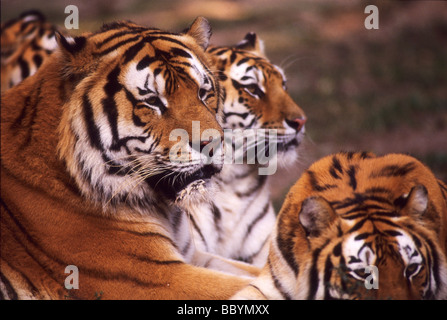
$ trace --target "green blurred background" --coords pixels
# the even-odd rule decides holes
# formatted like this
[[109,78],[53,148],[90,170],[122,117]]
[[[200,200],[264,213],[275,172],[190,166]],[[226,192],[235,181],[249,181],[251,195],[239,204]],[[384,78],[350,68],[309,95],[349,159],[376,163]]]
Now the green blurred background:
[[[181,1],[177,0],[90,0],[86,1],[2,0],[1,5],[2,22],[14,17],[24,10],[36,8],[42,11],[49,20],[63,27],[65,18],[64,7],[75,4],[79,9],[80,30],[70,30],[72,34],[96,30],[105,22],[121,19],[130,20],[145,25],[179,32],[190,24],[196,16],[202,15],[209,19],[213,28],[212,42],[219,45],[238,43],[247,32],[254,31],[264,40],[267,54],[271,61],[284,69],[288,78],[288,86],[291,96],[305,111],[308,117],[307,138],[301,150],[301,156],[296,166],[286,171],[281,170],[274,176],[272,188],[276,209],[280,207],[286,192],[308,165],[322,156],[342,150],[366,150],[381,154],[391,152],[408,153],[422,160],[443,180],[447,181],[447,1],[401,1],[261,0],[224,1],[202,0]],[[365,8],[370,3],[379,8],[379,30],[367,30],[364,26]]]

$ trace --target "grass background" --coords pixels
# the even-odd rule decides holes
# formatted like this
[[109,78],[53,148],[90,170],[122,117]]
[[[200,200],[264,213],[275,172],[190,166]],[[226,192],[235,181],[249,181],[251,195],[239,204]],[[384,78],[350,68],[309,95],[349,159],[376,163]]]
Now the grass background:
[[[308,165],[322,156],[342,150],[364,150],[378,153],[399,152],[411,154],[426,163],[440,179],[447,181],[447,1],[410,1],[292,0],[244,0],[238,1],[186,0],[92,0],[84,1],[2,0],[1,5],[2,23],[28,9],[39,9],[52,21],[63,28],[65,16],[64,9],[67,5],[76,5],[79,9],[80,30],[70,30],[72,34],[98,29],[103,23],[121,19],[131,20],[144,25],[180,32],[201,14],[209,19],[213,28],[212,42],[221,45],[238,43],[247,32],[254,31],[264,40],[267,54],[271,61],[284,69],[288,78],[288,86],[291,96],[304,110],[308,117],[306,142],[302,148],[299,163],[287,171],[281,170],[274,176],[272,188],[276,209],[280,207],[286,192]],[[373,3],[379,8],[379,30],[368,30],[364,27],[365,7]]]

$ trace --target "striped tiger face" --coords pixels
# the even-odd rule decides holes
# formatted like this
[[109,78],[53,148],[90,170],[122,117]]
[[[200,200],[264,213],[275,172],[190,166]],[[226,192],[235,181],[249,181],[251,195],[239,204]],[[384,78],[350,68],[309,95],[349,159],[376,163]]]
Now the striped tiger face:
[[300,299],[447,299],[447,265],[444,250],[445,199],[442,194],[442,187],[427,168],[412,157],[401,155],[378,157],[368,153],[340,153],[322,159],[311,166],[290,191],[279,215],[276,234],[279,251],[293,271],[297,281],[295,289]]
[[296,149],[303,139],[305,128],[306,117],[304,112],[291,98],[287,92],[286,83],[286,78],[283,71],[277,66],[271,63],[265,56],[262,43],[254,33],[249,33],[236,47],[215,47],[208,49],[216,63],[224,93],[224,117],[223,128],[228,129],[271,129],[276,130],[277,138],[277,149],[286,163],[296,158]]
[[1,53],[2,75],[2,90],[12,87],[16,85],[29,76],[35,73],[46,58],[56,49],[57,45],[55,37],[55,27],[45,21],[45,17],[39,11],[27,11],[22,14],[16,19],[11,20],[1,25]]
[[[61,125],[62,136],[70,139],[59,142],[62,153],[68,155],[68,166],[84,193],[106,203],[134,202],[139,204],[161,196],[174,200],[179,192],[192,183],[204,182],[221,169],[221,164],[206,163],[206,155],[202,154],[202,149],[210,140],[209,136],[202,134],[206,129],[222,134],[219,122],[219,88],[208,66],[207,58],[204,52],[210,36],[210,29],[207,21],[199,17],[185,34],[174,34],[129,23],[116,23],[106,26],[98,33],[76,38],[71,42],[59,36],[60,44],[65,52],[65,59],[71,61],[71,70],[66,72],[68,81],[79,81],[66,105],[65,121]],[[181,161],[172,161],[172,150],[182,154]],[[193,132],[193,120],[200,125],[199,132]],[[175,133],[180,131],[184,136]]]
[[[410,223],[404,228],[398,228],[399,224],[408,224],[407,218],[397,218],[396,210],[369,210],[365,211],[361,209],[355,214],[359,217],[354,220],[347,218],[336,219],[331,226],[335,229],[328,232],[330,236],[324,231],[322,236],[327,243],[319,253],[314,255],[314,260],[311,265],[309,275],[314,277],[309,284],[309,299],[396,299],[400,300],[417,299],[433,299],[445,295],[445,280],[446,267],[442,257],[438,253],[441,249],[428,235],[415,232],[418,226],[412,227]],[[416,197],[423,196],[424,188],[414,193],[422,193]],[[321,245],[322,239],[318,239],[318,245]],[[314,209],[320,205],[313,203]],[[305,207],[301,213],[305,214]]]

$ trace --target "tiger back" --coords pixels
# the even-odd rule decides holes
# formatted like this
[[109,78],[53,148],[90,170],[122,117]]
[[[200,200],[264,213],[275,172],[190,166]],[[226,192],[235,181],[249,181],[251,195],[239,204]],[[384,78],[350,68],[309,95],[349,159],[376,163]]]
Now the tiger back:
[[[264,52],[263,43],[255,33],[248,33],[242,41],[232,46],[210,46],[207,51],[213,60],[222,89],[223,109],[223,129],[235,133],[239,131],[249,139],[253,138],[252,148],[257,150],[269,149],[269,144],[262,145],[267,140],[272,141],[277,152],[277,158],[272,160],[287,168],[293,165],[298,155],[298,147],[304,139],[306,117],[304,112],[293,100],[287,92],[285,75],[282,70],[267,59]],[[210,203],[194,209],[189,212],[196,246],[224,257],[243,261],[261,267],[266,261],[268,249],[268,238],[275,223],[276,216],[271,202],[269,176],[261,173],[259,169],[265,165],[256,160],[250,163],[246,160],[239,164],[233,158],[231,163],[225,163],[221,172],[213,177],[214,193]],[[258,139],[261,131],[276,130],[276,138]],[[226,154],[236,154],[235,144],[226,137]],[[243,152],[250,153],[247,147]]]
[[26,78],[34,74],[37,70],[56,48],[57,44],[55,36],[56,30],[55,26],[47,22],[45,16],[39,11],[32,10],[22,13],[20,16],[1,25],[1,92],[18,84]]
[[447,299],[446,233],[447,229],[447,189],[444,183],[436,179],[431,171],[416,159],[408,155],[396,154],[378,156],[368,153],[340,153],[328,156],[314,163],[290,190],[280,212],[271,245],[269,259],[261,275],[245,289],[237,294],[234,298],[305,299]]
[[[185,33],[172,33],[127,22],[118,22],[105,25],[101,30],[72,38],[57,35],[58,47],[34,76],[26,78],[21,84],[2,93],[1,102],[1,262],[0,267],[1,297],[7,299],[93,299],[99,295],[103,299],[226,299],[248,282],[247,278],[203,268],[200,262],[207,263],[210,259],[189,260],[180,252],[184,245],[176,241],[181,233],[188,235],[189,230],[172,204],[181,192],[188,189],[188,198],[198,197],[197,190],[205,189],[211,177],[222,169],[218,164],[207,164],[199,149],[210,141],[206,140],[192,141],[192,120],[200,121],[202,131],[210,129],[220,132],[219,116],[221,109],[219,86],[213,74],[205,50],[210,38],[210,27],[205,18],[197,18]],[[181,150],[186,152],[182,162],[170,162],[169,151],[179,142],[169,138],[173,129],[181,129],[188,133],[191,140],[184,141]],[[65,282],[67,266],[76,266],[79,271],[79,289],[68,289]]]

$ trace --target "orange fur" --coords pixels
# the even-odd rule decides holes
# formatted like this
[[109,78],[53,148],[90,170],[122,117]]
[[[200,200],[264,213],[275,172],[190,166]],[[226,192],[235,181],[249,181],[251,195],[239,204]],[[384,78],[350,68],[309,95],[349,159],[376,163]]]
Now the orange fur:
[[[174,242],[169,221],[169,202],[165,201],[162,194],[148,195],[157,200],[157,205],[149,208],[143,213],[125,201],[106,206],[88,195],[88,188],[82,189],[82,177],[77,175],[73,144],[80,143],[75,133],[73,121],[82,117],[81,97],[87,92],[95,113],[102,111],[102,87],[93,90],[87,86],[103,85],[108,72],[107,67],[118,61],[130,44],[124,44],[111,56],[98,57],[95,53],[103,39],[122,29],[83,35],[72,44],[62,43],[65,39],[59,38],[59,51],[52,55],[35,75],[2,94],[1,133],[2,148],[1,159],[1,277],[8,298],[93,299],[100,293],[102,299],[226,299],[247,284],[247,279],[190,265],[184,261],[179,251],[181,244]],[[178,105],[170,105],[170,118],[153,124],[155,130],[162,134],[161,144],[168,148],[173,144],[166,135],[173,128],[190,128],[191,120],[201,121],[201,131],[210,128],[221,130],[215,115],[219,112],[219,99],[209,99],[207,108],[197,101],[197,95],[186,93],[196,89],[190,81],[188,87],[181,88],[173,99]],[[172,37],[186,44],[202,61],[208,61],[202,49],[203,37],[195,43],[195,38],[206,23],[201,19],[191,35],[187,34]],[[76,265],[79,269],[79,289],[65,290],[64,281],[67,276],[64,272],[66,265]],[[117,93],[116,97],[122,114],[128,113],[125,99]],[[145,109],[146,114],[139,114],[141,120],[154,121],[155,116]],[[117,37],[108,43],[109,47],[126,39]],[[148,32],[142,27],[130,24],[130,28],[141,28],[142,32]],[[169,44],[159,44],[169,51]],[[87,42],[80,46],[83,37]],[[66,171],[71,169],[72,176]]]
[[[447,267],[446,256],[447,214],[446,185],[436,179],[430,169],[411,156],[399,154],[378,156],[368,153],[338,153],[324,158],[312,164],[290,190],[280,211],[271,244],[268,262],[260,276],[234,298],[308,299],[447,299]],[[378,268],[378,289],[367,289],[364,282],[370,274],[364,270],[371,265]]]
[[19,83],[36,72],[41,65],[50,55],[55,50],[56,46],[55,35],[56,27],[46,21],[44,16],[39,12],[34,10],[22,13],[18,18],[2,23],[1,30],[1,92]]

